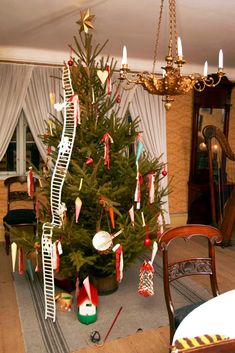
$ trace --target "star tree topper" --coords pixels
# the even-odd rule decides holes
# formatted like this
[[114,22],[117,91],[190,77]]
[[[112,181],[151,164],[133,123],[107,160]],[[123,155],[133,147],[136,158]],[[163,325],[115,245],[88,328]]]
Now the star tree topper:
[[80,12],[80,20],[77,22],[80,26],[80,30],[82,33],[83,29],[85,33],[88,33],[88,29],[94,29],[92,22],[93,18],[94,20],[95,15],[91,15],[89,9]]

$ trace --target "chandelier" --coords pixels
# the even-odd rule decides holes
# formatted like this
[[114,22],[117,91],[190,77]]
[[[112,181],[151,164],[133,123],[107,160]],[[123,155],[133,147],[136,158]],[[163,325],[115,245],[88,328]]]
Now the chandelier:
[[124,89],[131,89],[136,84],[140,84],[149,94],[164,96],[163,100],[165,103],[165,109],[168,110],[171,108],[171,104],[174,100],[174,96],[182,95],[194,89],[200,92],[204,90],[207,87],[214,87],[219,84],[224,73],[223,70],[223,53],[221,49],[219,52],[219,62],[217,74],[208,75],[208,64],[206,60],[204,67],[203,75],[196,73],[185,76],[181,73],[182,66],[186,63],[183,56],[182,46],[180,37],[177,37],[176,24],[176,0],[168,0],[169,8],[169,29],[168,52],[165,58],[166,65],[162,67],[162,75],[156,74],[155,71],[159,42],[160,31],[162,19],[164,0],[161,0],[159,17],[157,27],[157,32],[154,52],[153,67],[152,72],[133,73],[129,68],[127,61],[127,50],[125,45],[123,48],[123,54],[119,78]]

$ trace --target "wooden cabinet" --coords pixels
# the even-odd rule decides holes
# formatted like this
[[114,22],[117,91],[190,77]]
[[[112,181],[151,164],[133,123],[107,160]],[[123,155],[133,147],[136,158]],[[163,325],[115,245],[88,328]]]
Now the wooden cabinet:
[[[207,87],[202,92],[194,91],[194,95],[192,127],[192,138],[191,151],[190,172],[188,186],[188,223],[194,223],[211,224],[212,220],[211,214],[210,197],[209,172],[208,163],[208,155],[207,150],[202,132],[204,127],[208,125],[216,125],[228,138],[229,124],[229,118],[231,103],[231,93],[234,86],[234,83],[230,81],[224,76],[219,84],[213,88]],[[216,144],[214,147],[216,156]],[[213,162],[216,163],[216,157]],[[218,170],[216,167],[214,171]]]

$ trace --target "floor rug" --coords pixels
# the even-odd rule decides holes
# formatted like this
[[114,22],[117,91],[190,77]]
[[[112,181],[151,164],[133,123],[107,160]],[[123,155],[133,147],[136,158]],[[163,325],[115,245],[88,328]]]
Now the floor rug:
[[[14,273],[14,280],[26,353],[68,353],[93,344],[91,341],[91,333],[95,331],[99,331],[102,343],[110,330],[107,341],[127,336],[133,334],[139,330],[146,330],[163,326],[168,325],[168,317],[164,299],[161,262],[161,258],[157,257],[154,263],[154,288],[155,294],[150,297],[144,297],[138,294],[139,274],[139,270],[144,259],[148,260],[147,256],[141,256],[136,263],[124,273],[124,277],[116,292],[106,296],[99,296],[98,313],[98,317],[96,322],[89,325],[85,325],[79,322],[77,318],[77,310],[75,300],[71,312],[64,312],[57,310],[57,316],[55,324],[49,319],[45,320],[44,315],[44,306],[43,287],[39,277],[35,276],[34,281],[29,280],[27,273],[23,276]],[[204,289],[188,278],[186,282],[181,280],[174,282],[173,294],[174,300],[179,306],[210,298],[209,293]],[[115,323],[110,331],[113,322],[119,311],[120,313]]]

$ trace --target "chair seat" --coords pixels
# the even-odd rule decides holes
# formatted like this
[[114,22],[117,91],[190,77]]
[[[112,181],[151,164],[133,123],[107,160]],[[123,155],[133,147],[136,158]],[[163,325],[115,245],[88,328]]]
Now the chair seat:
[[175,310],[175,328],[177,328],[184,318],[192,311],[205,302],[206,301],[202,301],[194,303],[193,303],[179,308]]
[[16,210],[11,210],[4,216],[3,221],[4,222],[10,225],[28,224],[32,224],[36,222],[36,215],[34,210],[32,209],[14,209]]

